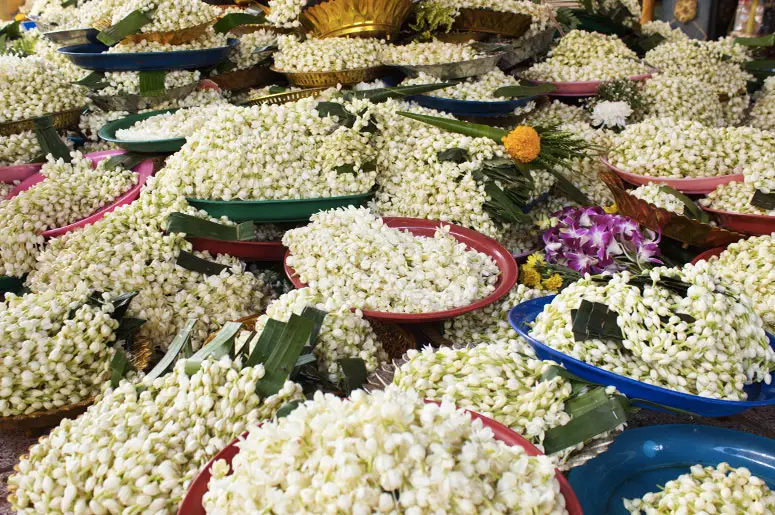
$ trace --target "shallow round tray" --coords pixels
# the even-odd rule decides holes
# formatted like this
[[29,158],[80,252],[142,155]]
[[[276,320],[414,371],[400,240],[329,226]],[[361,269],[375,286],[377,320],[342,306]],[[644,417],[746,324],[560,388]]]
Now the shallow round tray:
[[[202,505],[203,497],[207,493],[211,475],[210,471],[214,462],[218,460],[224,460],[229,464],[230,472],[233,472],[231,465],[233,459],[239,452],[238,442],[246,437],[249,432],[246,431],[230,443],[207,463],[191,484],[180,505],[177,515],[205,515],[205,511]],[[534,445],[512,430],[493,420],[471,411],[466,410],[472,418],[481,420],[484,426],[492,430],[494,438],[511,446],[519,446],[525,449],[527,456],[537,456],[542,454]],[[556,471],[555,476],[560,484],[560,490],[565,499],[565,507],[569,515],[583,515],[580,504],[569,483],[560,472]]]
[[205,49],[164,52],[106,53],[108,47],[96,44],[76,45],[61,48],[57,51],[66,56],[75,65],[89,70],[100,71],[142,71],[192,69],[207,68],[213,66],[226,59],[240,41],[236,39],[229,39],[227,46]]
[[389,73],[389,69],[383,66],[378,66],[339,71],[321,72],[288,72],[275,68],[273,65],[270,70],[285,76],[289,83],[293,86],[314,88],[327,87],[334,87],[340,84],[344,86],[357,84],[361,82],[370,82],[385,76]]
[[301,222],[308,221],[310,216],[320,211],[350,206],[363,206],[373,195],[373,191],[362,194],[343,196],[306,199],[286,200],[229,201],[187,198],[187,200],[192,206],[205,211],[213,218],[227,217],[234,222],[252,221],[265,223],[270,222]]
[[5,183],[12,183],[16,181],[22,181],[39,172],[43,165],[43,163],[28,163],[30,164],[25,164],[0,167],[0,182]]
[[224,254],[248,261],[259,261],[282,262],[287,249],[283,246],[282,241],[259,242],[255,241],[226,241],[207,238],[201,238],[197,237],[188,239],[193,245],[194,250],[201,251],[207,251],[213,254]]
[[[53,129],[63,129],[77,126],[85,107],[80,107],[72,109],[48,114],[42,116],[50,116],[52,120]],[[35,129],[34,118],[19,120],[0,123],[0,136],[6,136],[20,133],[26,131],[31,131]]]
[[[527,80],[532,84],[553,84],[557,89],[550,93],[549,96],[562,97],[581,97],[596,96],[599,87],[606,81],[597,80],[593,81],[561,82],[552,81]],[[647,73],[628,77],[632,81],[644,81],[652,77],[652,73]]]
[[311,88],[286,92],[264,95],[258,97],[254,97],[239,103],[238,105],[245,106],[249,106],[265,104],[273,105],[296,101],[306,97],[315,96],[328,88],[322,87],[318,88]]
[[[571,357],[536,340],[529,335],[530,325],[556,295],[552,295],[526,301],[513,308],[509,313],[509,323],[532,347],[538,358],[561,363],[567,370],[583,379],[606,386],[615,386],[617,390],[638,404],[638,399],[686,411],[697,416],[710,417],[717,417],[733,415],[755,407],[771,406],[775,405],[775,384],[768,385],[764,382],[745,385],[744,390],[748,395],[749,400],[743,401],[720,400],[688,394],[649,384],[604,370]],[[767,332],[770,345],[775,349],[775,337]],[[647,403],[644,407],[650,407]]]
[[145,97],[138,94],[110,95],[101,95],[94,93],[87,94],[95,105],[105,111],[124,111],[135,112],[146,109],[150,106],[157,106],[161,103],[180,99],[189,95],[198,88],[202,88],[202,81],[165,90],[164,95]]
[[230,91],[239,90],[262,86],[278,82],[283,76],[271,70],[271,67],[267,64],[260,64],[251,68],[247,69],[228,72],[221,74],[209,76],[209,80],[213,82],[222,90],[226,90]]
[[[448,226],[450,235],[473,250],[484,253],[494,260],[500,270],[500,274],[495,285],[495,290],[487,296],[468,305],[431,313],[398,313],[369,310],[361,310],[365,318],[390,322],[410,324],[432,322],[446,320],[482,308],[495,302],[507,295],[516,282],[519,270],[516,262],[510,252],[495,240],[473,230],[440,221],[400,217],[383,217],[382,219],[386,226],[405,230],[416,236],[433,237],[440,226]],[[288,265],[289,250],[285,257],[284,268],[289,279],[296,288],[307,287],[299,278],[295,270]]]
[[528,15],[480,8],[461,8],[453,24],[452,29],[465,32],[469,31],[481,33],[495,34],[505,36],[512,38],[520,38],[527,32],[530,27],[532,18]]
[[691,194],[706,194],[715,190],[717,186],[725,184],[734,181],[741,182],[745,177],[741,174],[735,174],[716,177],[704,178],[675,178],[653,177],[636,174],[622,170],[609,162],[606,157],[601,157],[601,161],[625,181],[631,184],[638,185],[647,185],[649,182],[663,184],[667,185],[681,192]]
[[157,140],[121,140],[116,137],[116,132],[121,129],[128,129],[138,122],[161,114],[176,112],[178,108],[161,110],[138,114],[133,114],[117,120],[110,122],[101,128],[98,133],[99,137],[104,140],[115,144],[124,149],[129,151],[153,153],[173,153],[178,151],[187,142],[185,137],[172,138]]
[[59,30],[51,31],[43,33],[43,36],[54,43],[59,46],[68,46],[82,44],[101,44],[97,38],[99,31],[93,28],[79,28],[81,29]]
[[517,108],[526,106],[530,102],[538,98],[537,96],[513,100],[501,101],[472,101],[453,99],[423,95],[415,95],[407,99],[424,107],[449,113],[458,116],[475,116],[479,117],[504,116],[512,114]]
[[702,261],[709,261],[713,257],[718,256],[727,249],[724,247],[717,247],[705,251],[697,255],[691,262],[691,264],[696,264]]
[[649,492],[657,492],[669,481],[689,472],[692,465],[715,466],[724,461],[734,467],[745,467],[754,475],[765,481],[770,489],[775,489],[775,441],[767,438],[729,429],[705,425],[689,425],[677,424],[644,427],[626,431],[618,437],[608,451],[585,465],[571,472],[570,479],[571,486],[578,497],[585,513],[597,515],[630,515],[623,505],[623,499],[639,498]]
[[407,65],[392,63],[384,63],[388,66],[402,70],[408,76],[414,78],[418,76],[422,73],[435,77],[441,80],[448,80],[459,79],[483,75],[495,69],[503,54],[498,54],[465,61],[430,65]]
[[704,207],[701,209],[711,214],[717,219],[719,224],[730,230],[739,232],[754,236],[768,235],[775,232],[775,216],[736,213]]
[[[93,224],[118,207],[129,204],[138,197],[142,188],[146,181],[154,172],[154,165],[152,159],[147,159],[132,169],[138,174],[138,182],[128,190],[108,204],[102,207],[90,215],[80,220],[62,227],[47,230],[40,234],[45,237],[57,237],[74,230]],[[36,173],[24,181],[11,191],[6,198],[10,199],[46,179],[41,173]],[[85,155],[92,160],[94,165],[111,156],[126,153],[121,150],[108,150]]]

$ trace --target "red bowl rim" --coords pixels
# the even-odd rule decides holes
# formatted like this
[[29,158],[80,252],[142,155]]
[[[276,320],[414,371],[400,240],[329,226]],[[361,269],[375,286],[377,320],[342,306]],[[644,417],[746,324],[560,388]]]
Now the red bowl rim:
[[[381,217],[386,225],[393,228],[418,229],[428,229],[435,228],[445,225],[450,226],[450,234],[456,237],[458,241],[468,244],[469,239],[482,247],[473,249],[488,254],[496,263],[501,271],[495,290],[487,296],[468,305],[447,310],[428,313],[399,313],[368,310],[361,310],[365,318],[403,323],[421,323],[445,320],[479,309],[495,302],[507,295],[516,283],[518,276],[518,267],[512,254],[497,241],[476,231],[443,221],[403,217]],[[287,260],[291,253],[288,248],[283,261],[283,266],[287,277],[296,288],[303,288],[308,286],[299,280],[294,269],[287,264]],[[464,237],[464,241],[457,238],[458,235]]]
[[[71,231],[94,223],[99,220],[107,213],[133,200],[138,196],[148,177],[154,173],[154,164],[150,157],[132,168],[138,175],[138,182],[131,188],[108,204],[86,217],[65,226],[46,230],[40,234],[45,237],[57,237]],[[36,172],[30,176],[8,193],[6,200],[11,199],[36,184],[42,181],[40,172]],[[84,155],[95,164],[110,156],[124,154],[127,150],[107,150]]]
[[16,181],[23,181],[38,172],[42,167],[44,163],[28,163],[24,164],[13,165],[0,167],[0,182],[11,184]]
[[[558,86],[559,93],[563,93],[560,89],[564,86],[594,86],[596,87],[613,79],[602,80],[582,81],[545,81],[529,79],[529,82],[540,84],[552,84]],[[628,77],[628,80],[635,81],[639,81],[646,80],[652,77],[652,72],[641,74]],[[553,92],[548,94],[551,95],[556,92]]]
[[775,223],[775,216],[752,214],[738,213],[714,209],[707,207],[700,207],[705,211],[719,215],[725,216],[742,221],[746,220],[755,221],[762,221],[764,222],[769,221]]
[[256,241],[228,241],[202,237],[192,237],[187,239],[192,243],[194,250],[205,251],[215,254],[223,254],[232,256],[245,261],[282,262],[285,253],[285,249],[281,241],[258,242]]
[[[675,189],[682,187],[691,188],[691,187],[700,188],[705,191],[692,190],[688,193],[708,193],[714,190],[716,186],[734,181],[742,181],[744,178],[743,174],[730,174],[722,176],[712,177],[678,178],[660,177],[656,177],[641,175],[620,169],[614,165],[603,155],[600,160],[610,169],[624,178],[633,178],[642,181],[644,184],[650,182],[679,186]],[[722,180],[727,181],[714,184],[711,189],[697,184],[713,181],[720,181]]]
[[273,248],[278,247],[282,247],[283,245],[281,240],[271,241],[248,241],[226,240],[220,240],[212,238],[202,237],[192,237],[187,239],[192,242],[199,241],[209,244],[221,244],[230,246],[235,245],[250,247],[252,246],[259,247],[269,247]]
[[726,250],[726,247],[714,247],[703,252],[697,255],[691,262],[691,264],[695,265],[701,261],[707,261],[712,257],[720,255],[724,251]]
[[[210,470],[214,462],[221,459],[228,460],[231,474],[231,463],[234,457],[240,452],[236,444],[247,435],[249,431],[245,431],[239,436],[235,438],[212,458],[200,471],[191,483],[179,506],[177,515],[202,515],[206,512],[202,506],[202,499],[208,490],[209,482],[211,477]],[[544,454],[530,442],[508,427],[492,419],[470,410],[465,410],[472,418],[481,420],[484,426],[491,429],[496,440],[502,441],[510,446],[518,445],[524,448],[529,457]],[[565,507],[569,515],[583,515],[583,511],[579,501],[569,482],[559,470],[555,469],[555,475],[560,485],[561,493],[565,499]],[[426,403],[438,403],[434,401],[426,400]],[[197,494],[201,491],[201,496]]]

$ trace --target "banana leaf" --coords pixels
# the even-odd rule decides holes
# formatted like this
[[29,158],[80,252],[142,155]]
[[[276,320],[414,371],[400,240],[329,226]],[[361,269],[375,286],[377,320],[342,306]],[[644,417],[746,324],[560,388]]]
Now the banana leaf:
[[621,329],[617,324],[618,314],[606,305],[598,302],[593,302],[583,299],[578,309],[571,310],[572,326],[573,335],[576,342],[586,341],[591,339],[610,340],[622,341],[624,338]]
[[185,251],[181,251],[178,256],[176,263],[177,265],[189,270],[207,275],[219,275],[224,270],[228,269],[228,266],[206,260],[198,257],[191,253]]
[[113,388],[117,387],[123,377],[124,377],[131,367],[125,352],[120,348],[116,350],[110,365],[111,375],[110,383]]
[[498,88],[493,94],[496,97],[518,98],[522,98],[545,95],[554,91],[558,88],[552,84],[541,84],[534,86],[524,86],[520,85],[514,86],[506,86]]
[[112,170],[117,168],[121,168],[126,170],[130,170],[142,162],[152,158],[152,154],[131,152],[128,152],[112,156],[106,160],[103,166],[105,170]]
[[234,347],[234,341],[237,334],[243,327],[242,322],[227,322],[208,344],[198,351],[190,358],[186,360],[185,367],[186,374],[190,376],[197,372],[200,368],[202,362],[209,358],[218,359],[224,356],[231,355]]
[[141,97],[153,97],[162,96],[166,93],[165,83],[166,71],[139,71],[139,93]]
[[73,84],[83,86],[93,91],[97,91],[104,88],[109,85],[105,82],[105,74],[102,72],[94,72],[88,73],[88,75],[77,81],[73,82]]
[[349,91],[344,94],[344,99],[359,98],[363,98],[375,103],[381,102],[390,98],[399,98],[419,95],[453,86],[455,82],[445,82],[443,83],[423,84],[415,85],[399,86],[357,91]]
[[112,46],[119,42],[127,36],[138,33],[143,26],[153,22],[152,18],[147,14],[139,10],[134,10],[117,23],[100,32],[96,37],[99,41],[108,46]]
[[775,33],[767,35],[756,37],[739,37],[735,38],[734,43],[739,44],[744,46],[755,47],[770,47],[775,45]]
[[398,114],[427,124],[453,132],[473,137],[477,137],[488,138],[499,143],[508,135],[508,131],[502,129],[480,124],[476,124],[453,119],[412,113],[408,112],[399,111]]
[[56,159],[62,159],[67,163],[71,162],[72,158],[68,147],[62,140],[53,126],[53,121],[51,117],[47,115],[33,119],[34,127],[34,132],[39,145],[45,155],[51,155]]
[[241,25],[255,25],[266,24],[265,16],[261,13],[252,14],[242,13],[231,13],[224,16],[212,26],[216,33],[224,34],[229,32],[234,28]]
[[277,411],[275,415],[276,419],[283,418],[287,416],[304,402],[300,400],[295,400],[285,404]]
[[159,362],[146,376],[145,380],[152,381],[161,376],[169,372],[186,344],[190,342],[190,338],[193,330],[198,320],[196,319],[189,319],[184,327],[180,330],[171,343],[166,353]]
[[246,367],[252,367],[266,362],[271,354],[274,345],[276,345],[279,338],[285,329],[286,323],[273,319],[268,319],[266,324],[252,352],[244,365]]
[[280,391],[293,370],[303,348],[308,344],[313,333],[315,324],[313,320],[292,314],[277,342],[273,347],[271,353],[264,363],[265,374],[257,384],[256,392],[264,399]]
[[345,358],[337,360],[337,363],[340,367],[344,376],[344,388],[347,394],[362,387],[366,382],[368,374],[364,360],[360,358]]
[[451,148],[437,153],[437,158],[439,162],[445,162],[450,161],[459,164],[468,161],[470,157],[466,149],[459,148]]
[[171,233],[182,233],[194,237],[200,237],[226,241],[246,241],[254,239],[254,232],[255,226],[253,222],[245,222],[234,226],[230,226],[182,213],[177,212],[169,215],[167,231]]
[[750,205],[754,207],[767,210],[771,210],[775,209],[775,193],[765,193],[760,190],[756,190],[753,196],[750,201]]
[[545,438],[543,443],[546,455],[550,455],[588,440],[600,434],[614,429],[627,421],[627,408],[629,404],[627,400],[620,396],[609,397],[601,386],[566,403],[566,410],[572,417],[571,421],[563,426],[556,427],[546,432]]
[[685,212],[688,217],[696,220],[702,223],[709,223],[709,216],[700,207],[696,205],[694,201],[684,194],[667,185],[660,185],[660,191],[671,195],[683,203],[685,207]]

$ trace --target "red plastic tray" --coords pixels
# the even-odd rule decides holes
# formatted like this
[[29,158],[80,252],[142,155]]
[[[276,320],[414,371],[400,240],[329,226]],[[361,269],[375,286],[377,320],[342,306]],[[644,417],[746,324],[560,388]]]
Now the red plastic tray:
[[706,261],[715,256],[719,256],[727,247],[717,247],[705,251],[696,256],[691,262],[691,264],[696,264],[701,261],[706,260]]
[[613,165],[604,157],[600,158],[604,164],[618,175],[625,181],[631,184],[638,185],[647,185],[649,182],[663,184],[667,185],[683,193],[696,194],[706,194],[715,190],[717,186],[734,181],[741,182],[745,179],[742,174],[734,174],[717,177],[705,178],[670,178],[643,176],[622,170]]
[[736,213],[703,207],[702,209],[709,213],[713,214],[718,221],[720,225],[730,230],[735,231],[754,236],[768,235],[775,232],[775,216]]
[[43,163],[31,163],[27,164],[0,167],[0,182],[5,183],[12,183],[16,181],[22,181],[36,173],[39,172],[43,165]]
[[[547,94],[550,96],[569,97],[596,96],[599,87],[606,81],[588,81],[566,82],[544,81],[530,80],[529,82],[533,84],[553,84],[557,89]],[[629,77],[629,80],[636,81],[643,81],[651,78],[652,74],[648,73]]]
[[[490,295],[467,306],[459,307],[443,311],[427,313],[396,313],[366,310],[362,310],[364,317],[377,320],[408,324],[433,322],[449,319],[491,304],[508,294],[515,284],[518,276],[518,267],[514,258],[508,250],[495,240],[470,229],[440,221],[400,217],[382,217],[385,224],[390,227],[405,229],[417,236],[433,237],[438,227],[445,225],[450,226],[450,234],[458,241],[465,244],[470,248],[488,255],[495,261],[500,270],[500,274],[495,289]],[[284,269],[287,276],[296,288],[302,288],[307,285],[300,281],[294,269],[287,264],[288,250],[284,264]]]
[[[201,501],[208,490],[208,485],[211,477],[210,470],[213,463],[218,460],[223,459],[230,465],[230,474],[232,461],[239,451],[236,443],[247,435],[247,430],[240,437],[236,438],[208,462],[192,483],[182,501],[178,511],[178,515],[206,515]],[[491,419],[474,412],[466,410],[475,419],[480,419],[484,425],[492,430],[495,438],[511,446],[518,445],[524,448],[529,456],[543,455],[534,445],[514,431],[503,425]],[[567,479],[557,470],[556,477],[560,484],[561,492],[564,497],[569,515],[584,515],[581,506]]]
[[248,241],[225,241],[206,238],[189,238],[195,250],[202,251],[207,251],[213,254],[227,254],[244,260],[263,261],[282,262],[287,249],[283,245],[281,241],[262,242]]
[[[154,173],[154,162],[149,158],[132,169],[139,175],[137,184],[109,204],[101,208],[89,216],[71,224],[65,226],[44,231],[41,235],[45,237],[57,237],[74,230],[94,223],[99,220],[106,214],[123,205],[129,204],[137,198],[148,177]],[[7,195],[6,199],[11,199],[22,192],[43,181],[46,177],[38,173],[34,173],[15,188]],[[111,156],[125,153],[125,150],[109,150],[87,154],[95,166],[104,159]]]

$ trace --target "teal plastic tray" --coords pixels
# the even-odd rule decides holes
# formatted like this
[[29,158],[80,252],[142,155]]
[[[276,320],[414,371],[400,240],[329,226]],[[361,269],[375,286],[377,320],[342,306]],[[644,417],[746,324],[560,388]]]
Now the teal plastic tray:
[[123,140],[116,138],[116,131],[123,129],[128,129],[136,123],[160,114],[171,113],[179,109],[165,109],[139,114],[133,114],[117,120],[110,122],[101,128],[98,133],[99,137],[104,140],[113,143],[124,149],[135,152],[154,153],[174,153],[181,149],[186,142],[186,137],[155,140]]

